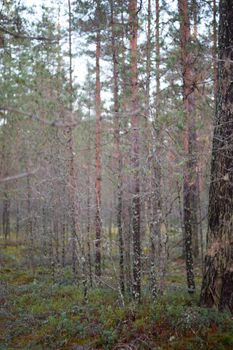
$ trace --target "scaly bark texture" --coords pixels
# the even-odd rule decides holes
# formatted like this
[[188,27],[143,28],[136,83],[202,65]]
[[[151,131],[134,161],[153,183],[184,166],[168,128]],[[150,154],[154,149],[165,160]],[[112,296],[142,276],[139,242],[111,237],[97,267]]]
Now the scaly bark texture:
[[201,294],[201,305],[209,307],[217,307],[220,309],[226,309],[233,313],[233,211],[233,145],[232,141],[233,137],[233,4],[232,0],[221,0],[219,4],[220,15],[219,36],[218,84],[217,102],[212,155],[211,180],[209,196],[208,230],[207,243],[207,253],[205,259],[205,266]]
[[187,281],[188,291],[191,293],[195,291],[195,283],[193,269],[192,235],[193,212],[193,194],[195,190],[194,187],[195,182],[193,178],[195,170],[194,166],[195,164],[193,156],[193,135],[192,131],[193,123],[193,119],[195,116],[195,107],[194,84],[194,74],[192,66],[193,64],[193,57],[190,51],[190,26],[188,10],[188,0],[179,0],[178,4],[180,19],[180,30],[181,50],[183,74],[183,95],[184,117],[183,146],[184,150],[185,162],[183,172],[183,208],[184,212],[183,217],[184,222],[185,240],[186,269],[187,273]]
[[140,230],[140,177],[139,170],[140,166],[139,162],[140,152],[140,135],[139,131],[140,123],[138,112],[138,85],[137,62],[137,32],[138,28],[137,7],[137,0],[129,0],[129,14],[130,36],[130,48],[131,86],[131,101],[132,117],[131,121],[132,129],[132,169],[133,173],[132,186],[132,220],[133,242],[133,298],[139,302],[141,297],[141,253]]

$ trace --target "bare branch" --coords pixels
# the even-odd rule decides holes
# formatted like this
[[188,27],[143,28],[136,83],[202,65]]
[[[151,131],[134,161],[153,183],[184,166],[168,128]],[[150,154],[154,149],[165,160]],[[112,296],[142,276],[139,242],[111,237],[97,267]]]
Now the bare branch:
[[58,39],[56,37],[50,38],[49,38],[42,36],[34,36],[26,35],[19,33],[10,31],[7,29],[1,26],[0,27],[0,31],[2,31],[2,32],[10,35],[17,39],[34,40],[41,41],[54,42],[58,42]]
[[0,184],[3,183],[4,183],[15,180],[22,179],[22,178],[34,175],[38,170],[39,169],[35,169],[35,170],[28,172],[21,173],[13,176],[9,176],[4,178],[0,178]]
[[0,113],[11,112],[16,114],[23,115],[33,120],[36,120],[45,125],[61,128],[70,128],[75,127],[77,126],[77,122],[65,123],[61,121],[57,120],[55,120],[51,121],[43,118],[35,114],[31,114],[26,112],[17,110],[13,108],[4,107],[0,107]]

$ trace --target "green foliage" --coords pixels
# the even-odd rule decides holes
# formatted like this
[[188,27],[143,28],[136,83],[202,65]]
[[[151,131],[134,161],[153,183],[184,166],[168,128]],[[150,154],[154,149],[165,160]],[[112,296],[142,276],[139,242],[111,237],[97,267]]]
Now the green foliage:
[[[33,273],[23,265],[24,248],[19,245],[6,247],[3,257],[5,265],[1,272],[4,282],[2,294],[7,306],[3,319],[7,322],[8,326],[1,329],[3,336],[4,334],[2,349],[12,349],[16,348],[25,349],[69,349],[73,347],[89,345],[91,348],[112,349],[118,344],[137,344],[137,349],[147,349],[146,344],[150,344],[153,349],[170,350],[204,349],[213,350],[231,350],[233,345],[233,322],[230,314],[202,308],[198,306],[198,294],[191,296],[187,293],[180,276],[174,265],[175,277],[175,285],[170,282],[163,295],[159,296],[156,304],[151,302],[149,295],[143,295],[144,303],[140,305],[126,301],[125,307],[120,306],[118,293],[106,288],[94,288],[88,292],[89,303],[85,305],[81,286],[72,284],[69,268],[64,269],[63,273],[57,274],[55,282],[48,268],[42,267],[35,268]],[[146,339],[141,343],[137,343],[138,339]]]

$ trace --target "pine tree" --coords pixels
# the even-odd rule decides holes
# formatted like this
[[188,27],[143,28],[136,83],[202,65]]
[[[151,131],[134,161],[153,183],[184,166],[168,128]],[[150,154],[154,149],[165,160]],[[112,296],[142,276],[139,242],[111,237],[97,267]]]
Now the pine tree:
[[201,294],[201,305],[209,307],[214,307],[229,310],[233,313],[233,268],[232,251],[233,247],[232,226],[233,196],[233,174],[232,170],[233,150],[232,142],[233,128],[233,110],[232,106],[233,96],[232,90],[233,68],[232,60],[233,54],[233,9],[231,0],[221,0],[219,4],[220,18],[218,46],[219,46],[218,63],[218,89],[216,107],[215,126],[214,130],[212,156],[211,173],[211,179],[209,195],[208,229],[207,242],[207,253],[205,259],[205,266]]

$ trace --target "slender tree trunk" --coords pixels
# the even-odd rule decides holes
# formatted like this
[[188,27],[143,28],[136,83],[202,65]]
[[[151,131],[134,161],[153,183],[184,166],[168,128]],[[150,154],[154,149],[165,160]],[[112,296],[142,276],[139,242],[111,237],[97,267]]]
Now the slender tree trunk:
[[[198,169],[198,149],[196,123],[196,117],[197,119],[195,104],[194,107],[194,114],[191,123],[192,123],[189,138],[191,139],[192,149],[192,155],[193,181],[192,204],[192,228],[193,250],[193,254],[196,259],[199,255],[199,233],[201,229],[201,223],[199,219],[200,198],[199,183],[199,177],[200,175]],[[197,49],[198,31],[198,13],[197,0],[193,0],[193,38],[195,46],[193,55],[198,55]],[[195,66],[194,68],[195,63],[193,60],[193,81],[197,80],[194,73]],[[197,94],[197,90],[195,90],[194,105]]]
[[[151,65],[151,0],[148,0],[147,23],[147,65],[146,69],[147,73],[146,88],[147,112],[147,125],[149,136],[147,135],[149,140],[148,149],[148,154],[149,166],[151,173],[150,190],[152,194],[149,199],[148,205],[150,221],[149,219],[150,243],[151,243],[150,254],[150,286],[153,300],[155,301],[157,298],[158,283],[157,276],[158,271],[156,261],[158,264],[158,256],[156,253],[156,247],[158,242],[158,238],[159,224],[157,218],[157,212],[154,210],[157,199],[157,195],[155,195],[156,190],[157,186],[157,178],[154,166],[155,166],[155,158],[154,149],[157,147],[152,143],[156,142],[154,135],[154,130],[150,129],[153,127],[150,124],[150,87]],[[156,83],[159,85],[156,88],[156,94],[159,88],[160,80],[157,81],[157,79],[160,73],[158,68],[159,68],[158,60],[159,58],[159,44],[157,40],[159,40],[159,29],[158,25],[159,21],[159,5],[157,0],[156,5],[156,30],[155,34],[156,40]],[[160,97],[156,96],[156,112],[158,116],[158,108],[157,103],[159,98]],[[157,246],[157,252],[160,250]]]
[[148,120],[150,112],[150,89],[151,69],[151,0],[148,0],[147,9],[147,32],[146,51],[146,112],[147,116],[146,120],[148,125]]
[[199,255],[199,237],[198,208],[198,204],[200,200],[199,195],[199,177],[197,155],[198,148],[197,145],[196,119],[196,112],[194,111],[191,122],[189,133],[190,155],[190,168],[192,180],[191,187],[191,202],[192,232],[192,244],[193,254],[196,259]]
[[156,59],[156,107],[156,121],[158,121],[160,108],[160,63],[161,59],[160,48],[160,4],[159,0],[156,0],[156,4],[155,2],[156,8],[155,7],[156,14],[155,33],[155,39]]
[[[125,272],[125,287],[130,295],[132,291],[132,286],[131,249],[132,237],[131,233],[130,218],[130,207],[127,200],[124,200],[123,193],[123,183],[129,183],[129,176],[124,177],[122,172],[122,226],[124,241],[125,252],[124,256]],[[121,51],[120,60],[121,74],[120,78],[122,86],[121,85],[122,95],[122,110],[125,111],[129,108],[129,101],[128,97],[129,93],[129,81],[127,77],[126,53],[125,40],[126,34],[125,32],[126,24],[124,16],[124,8],[125,4],[124,0],[121,0],[120,5],[121,3],[121,34],[120,47]],[[122,150],[121,154],[122,168],[130,162],[128,152],[123,152]],[[122,121],[123,127],[127,128],[128,123],[130,122],[130,118],[125,117]]]
[[137,56],[137,31],[138,27],[137,8],[137,0],[129,0],[129,14],[130,36],[130,51],[131,81],[131,101],[132,117],[131,121],[132,129],[132,170],[133,174],[132,185],[132,192],[133,196],[132,201],[132,219],[133,241],[133,296],[136,301],[140,303],[141,295],[141,251],[140,228],[140,176],[139,172],[140,166],[140,132],[139,134],[140,121],[138,111],[138,89]]
[[217,9],[216,0],[213,0],[213,45],[212,49],[213,65],[213,70],[214,88],[214,99],[216,103],[217,93],[217,77],[218,73],[217,54],[217,18],[216,20],[217,14]]
[[185,258],[185,232],[183,216],[183,212],[181,196],[180,191],[181,193],[181,189],[177,180],[177,193],[178,197],[179,211],[179,215],[181,228],[182,236],[182,258]]
[[160,88],[161,70],[161,58],[160,35],[160,1],[156,0],[155,7],[156,16],[155,31],[155,37],[156,59],[156,101],[155,105],[156,109],[155,114],[155,124],[156,126],[153,131],[154,133],[154,142],[155,152],[153,152],[153,189],[155,193],[154,201],[153,206],[154,228],[154,233],[158,238],[157,256],[160,275],[160,288],[162,287],[165,270],[166,266],[165,251],[166,247],[162,242],[162,234],[161,230],[162,220],[162,171],[160,163],[160,159],[162,138],[160,128],[160,123],[159,119],[161,112],[160,110],[161,106]]
[[122,164],[122,158],[120,146],[120,127],[121,129],[119,110],[120,112],[119,99],[119,73],[117,47],[116,39],[115,20],[114,13],[115,9],[114,4],[114,0],[111,0],[111,7],[112,41],[112,49],[113,71],[114,93],[114,111],[115,115],[114,117],[115,121],[115,125],[114,138],[116,158],[117,168],[117,224],[119,240],[119,278],[121,291],[123,294],[125,290],[124,275],[124,243],[123,239],[122,218]]
[[5,188],[3,202],[3,207],[2,220],[3,230],[3,234],[6,241],[9,237],[10,233],[10,201],[8,191],[7,185]]
[[[77,193],[76,175],[75,158],[75,151],[73,131],[71,126],[66,129],[69,160],[69,166],[68,164],[69,174],[68,185],[70,201],[71,230],[72,238],[72,267],[74,278],[75,280],[77,276],[77,238],[78,218],[77,197],[76,199]],[[70,112],[69,121],[72,122],[73,120],[73,85],[72,54],[72,19],[71,4],[70,0],[68,0],[69,18],[69,108]]]
[[[93,283],[92,270],[91,248],[91,226],[90,207],[90,166],[90,160],[89,158],[88,167],[87,186],[88,191],[87,196],[87,245],[88,263],[88,270],[90,286],[92,287]],[[90,152],[90,150],[87,151]]]
[[95,250],[96,248],[95,257],[95,272],[98,277],[101,276],[101,233],[102,229],[101,216],[101,174],[100,151],[100,132],[101,110],[101,100],[100,93],[101,89],[100,84],[100,59],[101,41],[101,37],[100,30],[98,30],[96,36],[96,94],[95,98],[96,116],[96,176],[95,183],[96,205],[96,218],[95,216],[96,233]]
[[42,220],[43,236],[42,240],[43,240],[42,246],[44,257],[47,257],[48,255],[48,243],[49,239],[48,220],[48,208],[47,208],[44,206],[43,205],[42,212]]
[[[91,131],[91,104],[89,104],[89,121],[88,138],[87,163],[88,161],[87,168],[87,245],[88,265],[88,269],[89,281],[91,288],[93,285],[93,281],[92,260],[92,255],[91,234]],[[91,95],[89,91],[89,99],[91,102]],[[90,86],[89,89],[91,88]]]
[[27,233],[27,238],[29,239],[30,245],[29,243],[30,257],[30,263],[33,270],[34,272],[34,250],[35,246],[34,241],[33,226],[32,207],[32,189],[31,185],[30,176],[27,176],[27,217],[28,215],[27,224],[27,229],[26,227]]
[[185,237],[185,247],[186,261],[187,281],[188,291],[191,293],[195,291],[195,284],[193,268],[192,235],[192,229],[193,217],[192,213],[193,207],[192,205],[193,201],[193,177],[194,173],[192,153],[193,147],[191,134],[192,130],[192,121],[194,117],[195,111],[194,82],[193,80],[194,76],[192,69],[193,60],[189,49],[190,37],[190,28],[188,10],[188,0],[179,0],[178,3],[180,19],[181,54],[182,55],[183,77],[183,96],[184,118],[183,146],[184,150],[185,162],[183,172],[183,207],[184,213],[183,217],[184,221]]
[[17,242],[19,240],[20,224],[20,208],[19,201],[17,201],[16,208],[16,238]]
[[233,314],[233,233],[232,229],[233,221],[233,147],[232,143],[233,131],[233,91],[232,87],[233,75],[233,9],[231,0],[220,0],[219,7],[220,16],[219,33],[218,93],[217,96],[215,126],[214,130],[212,156],[211,173],[211,179],[209,195],[208,229],[207,242],[207,250],[201,294],[201,305],[209,307],[215,307],[228,310]]
[[59,237],[59,223],[57,214],[55,208],[54,209],[53,224],[53,228],[55,243],[55,253],[56,263],[58,264],[60,263],[59,244],[60,246]]
[[64,268],[66,264],[66,216],[64,212],[61,225],[61,230],[62,250],[61,255],[62,267]]
[[193,35],[195,41],[197,39],[198,27],[198,15],[197,0],[192,0],[192,4],[193,20]]

